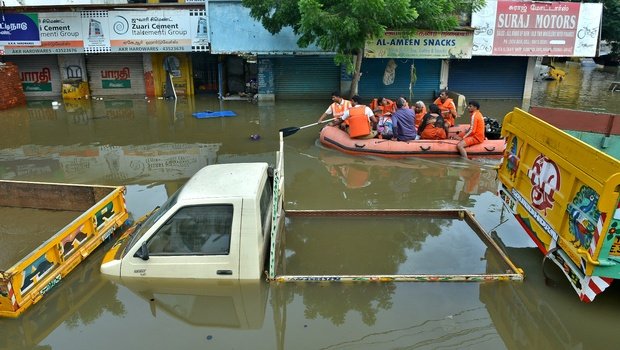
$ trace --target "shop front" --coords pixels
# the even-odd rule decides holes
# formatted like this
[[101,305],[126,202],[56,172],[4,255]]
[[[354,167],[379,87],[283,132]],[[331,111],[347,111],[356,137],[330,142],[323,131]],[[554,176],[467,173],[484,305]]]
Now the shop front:
[[113,55],[105,54],[96,54],[86,56],[86,64],[88,72],[89,81],[92,97],[120,95],[122,96],[135,95],[144,97],[146,93],[142,54],[117,54]]

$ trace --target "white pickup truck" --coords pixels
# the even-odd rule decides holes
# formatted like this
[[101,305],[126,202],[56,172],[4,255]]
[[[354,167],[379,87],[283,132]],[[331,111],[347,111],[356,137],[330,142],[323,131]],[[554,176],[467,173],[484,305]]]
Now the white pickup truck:
[[282,210],[282,205],[273,205],[273,177],[267,163],[236,163],[211,165],[203,168],[145,220],[126,232],[104,257],[101,269],[103,274],[121,277],[144,277],[257,280],[262,277],[272,225],[272,216]]
[[[258,280],[264,277],[280,282],[365,281],[465,281],[522,280],[523,274],[500,250],[468,211],[460,209],[421,210],[412,209],[318,210],[283,210],[284,188],[283,136],[281,132],[280,147],[273,170],[265,163],[242,163],[209,165],[200,170],[159,208],[124,233],[105,256],[101,268],[102,274],[122,279],[145,278],[158,278],[220,280]],[[284,224],[285,215],[288,229],[296,219],[307,220],[317,219],[316,224],[321,226],[326,218],[341,217],[346,222],[352,218],[371,220],[413,220],[432,217],[465,222],[469,227],[489,248],[496,249],[506,264],[505,273],[488,274],[428,274],[286,275]]]

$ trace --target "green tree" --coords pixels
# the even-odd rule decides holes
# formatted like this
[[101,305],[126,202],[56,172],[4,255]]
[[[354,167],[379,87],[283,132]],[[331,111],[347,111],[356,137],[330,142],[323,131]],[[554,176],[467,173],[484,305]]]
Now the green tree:
[[471,12],[473,8],[477,8],[484,4],[484,0],[242,0],[243,6],[249,8],[251,17],[261,22],[265,29],[274,35],[286,27],[291,27],[299,37],[297,44],[303,48],[315,44],[323,50],[336,53],[334,60],[337,65],[344,64],[348,72],[353,74],[351,89],[351,96],[357,93],[364,48],[366,39],[382,37],[386,29],[412,32],[417,29],[450,30],[458,26],[458,13]]
[[602,22],[601,39],[606,41],[611,45],[612,51],[611,55],[617,59],[620,58],[620,0],[603,0],[603,11]]

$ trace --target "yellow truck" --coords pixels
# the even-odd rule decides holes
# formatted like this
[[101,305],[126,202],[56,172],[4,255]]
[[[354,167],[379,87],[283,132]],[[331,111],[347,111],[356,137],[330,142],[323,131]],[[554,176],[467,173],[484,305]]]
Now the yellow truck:
[[[0,317],[17,317],[29,307],[39,301],[104,241],[116,231],[124,227],[128,219],[124,196],[125,186],[110,186],[11,181],[0,181],[0,265]],[[36,216],[37,220],[28,220]]]
[[499,192],[504,204],[511,212],[543,253],[545,259],[549,259],[559,266],[583,302],[590,302],[616,279],[620,279],[620,161],[538,118],[520,109],[516,108],[503,119],[502,136],[506,138],[507,146],[499,172],[499,178],[502,184]]

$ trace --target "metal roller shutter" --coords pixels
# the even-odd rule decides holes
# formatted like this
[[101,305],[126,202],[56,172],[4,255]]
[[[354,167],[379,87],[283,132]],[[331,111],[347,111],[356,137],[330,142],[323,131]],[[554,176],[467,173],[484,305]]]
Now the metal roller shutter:
[[528,57],[512,57],[508,56],[502,57],[480,56],[475,56],[468,60],[451,60],[450,63],[448,83],[449,89],[467,96],[468,100],[477,99],[521,99],[523,95],[526,73],[527,69]]
[[378,97],[385,97],[393,99],[399,96],[403,96],[409,99],[409,88],[411,77],[411,65],[414,64],[417,79],[413,89],[413,100],[431,101],[436,91],[438,91],[440,84],[441,60],[419,59],[394,59],[396,65],[394,81],[391,85],[384,85],[383,80],[386,68],[390,59],[373,59],[365,58],[362,63],[362,75],[359,86],[359,95],[366,99]]
[[4,58],[8,62],[14,62],[18,67],[25,95],[28,97],[53,97],[60,96],[62,92],[62,86],[57,55],[33,55],[31,56],[15,56]]
[[143,59],[142,54],[101,54],[86,56],[86,64],[88,72],[90,89],[93,96],[130,95],[145,95],[145,89]]
[[323,99],[328,98],[332,91],[340,91],[340,67],[335,64],[331,56],[298,56],[294,57],[282,57],[273,59],[274,65],[274,90],[276,98],[305,99]]

